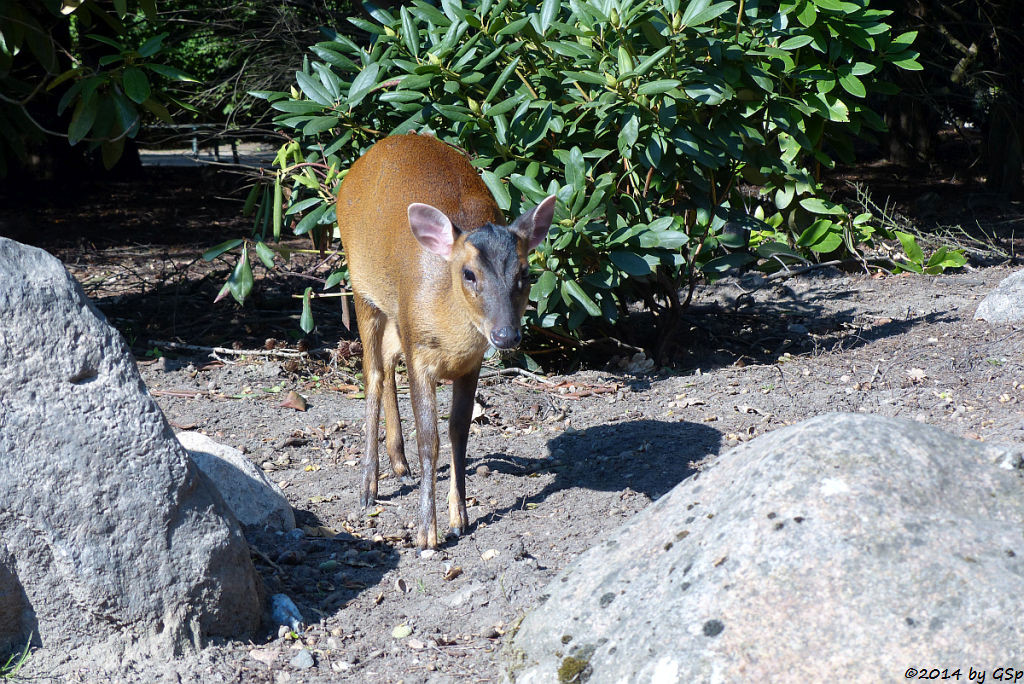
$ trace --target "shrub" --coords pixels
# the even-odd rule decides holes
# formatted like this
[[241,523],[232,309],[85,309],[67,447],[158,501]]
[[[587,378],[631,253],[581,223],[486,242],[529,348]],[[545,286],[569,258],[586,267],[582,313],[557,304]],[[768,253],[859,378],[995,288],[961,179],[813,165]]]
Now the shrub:
[[[885,68],[920,69],[911,33],[892,36],[886,11],[869,8],[867,0],[722,1],[542,0],[539,5],[520,0],[442,1],[440,8],[415,0],[393,12],[366,5],[370,19],[348,19],[371,39],[360,42],[333,31],[311,48],[291,92],[258,92],[279,113],[275,123],[292,139],[278,153],[275,187],[264,196],[257,219],[257,240],[279,234],[284,221],[322,247],[330,241],[333,197],[347,164],[381,136],[424,130],[470,151],[500,206],[512,215],[553,192],[559,198],[555,227],[532,261],[535,276],[528,322],[560,338],[579,337],[586,322],[601,335],[616,334],[631,301],[641,300],[671,321],[682,305],[676,293],[700,272],[713,275],[731,267],[753,265],[770,271],[791,262],[856,251],[879,237],[868,214],[856,215],[821,194],[820,170],[853,158],[853,139],[883,130],[883,122],[868,104],[871,95],[893,90],[879,75]],[[724,251],[742,245],[749,230],[753,251]],[[281,197],[288,194],[289,206],[282,214]]]

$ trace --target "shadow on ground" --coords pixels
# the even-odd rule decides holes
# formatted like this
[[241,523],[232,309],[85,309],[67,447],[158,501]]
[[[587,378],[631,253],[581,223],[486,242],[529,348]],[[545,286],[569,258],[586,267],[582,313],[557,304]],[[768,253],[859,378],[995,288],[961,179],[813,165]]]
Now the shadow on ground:
[[550,457],[543,459],[519,457],[493,453],[474,461],[472,466],[485,465],[494,471],[525,477],[536,472],[553,472],[556,478],[539,492],[519,497],[511,506],[496,510],[480,520],[489,524],[510,512],[544,500],[557,491],[573,488],[610,492],[631,490],[656,500],[695,472],[695,464],[719,452],[722,439],[721,432],[700,424],[647,420],[602,424],[585,430],[562,433],[549,442]]

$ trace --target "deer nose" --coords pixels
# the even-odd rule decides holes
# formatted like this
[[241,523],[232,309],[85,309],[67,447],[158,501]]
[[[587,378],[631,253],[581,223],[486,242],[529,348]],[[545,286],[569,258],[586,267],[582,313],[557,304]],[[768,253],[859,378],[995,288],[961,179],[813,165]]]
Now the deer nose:
[[493,346],[498,349],[511,349],[518,346],[522,337],[519,329],[510,326],[506,326],[492,331],[490,334],[490,340]]

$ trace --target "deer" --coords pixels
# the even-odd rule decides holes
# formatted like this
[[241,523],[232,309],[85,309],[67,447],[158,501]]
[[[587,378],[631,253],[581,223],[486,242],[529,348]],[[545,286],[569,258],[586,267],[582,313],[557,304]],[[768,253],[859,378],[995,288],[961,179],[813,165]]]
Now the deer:
[[453,382],[449,426],[451,446],[448,536],[457,538],[469,532],[465,477],[467,444],[480,368],[489,345],[506,354],[518,347],[522,339],[521,324],[530,288],[528,256],[547,237],[556,204],[553,194],[506,225],[500,208],[466,154],[430,135],[406,134],[387,137],[375,143],[351,167],[339,188],[336,207],[338,229],[348,266],[359,335],[362,343],[365,390],[365,449],[361,459],[361,508],[371,507],[378,497],[380,408],[384,404],[386,449],[393,473],[403,483],[412,484],[399,415],[395,372],[398,361],[405,357],[421,472],[416,543],[421,550],[438,547],[435,500],[439,443],[436,387],[442,379]]

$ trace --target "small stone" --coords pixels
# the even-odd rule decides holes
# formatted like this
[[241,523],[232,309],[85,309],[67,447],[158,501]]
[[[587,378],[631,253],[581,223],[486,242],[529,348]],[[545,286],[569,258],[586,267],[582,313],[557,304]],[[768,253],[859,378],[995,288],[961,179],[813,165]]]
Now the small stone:
[[255,660],[264,664],[269,667],[271,667],[277,658],[279,654],[278,650],[267,648],[265,649],[254,649],[249,652],[249,656]]
[[476,468],[476,474],[481,477],[489,477],[492,472],[490,468],[486,465],[481,465]]
[[308,649],[303,649],[298,651],[294,657],[289,661],[289,665],[294,668],[302,670],[312,668],[315,664],[312,653]]

